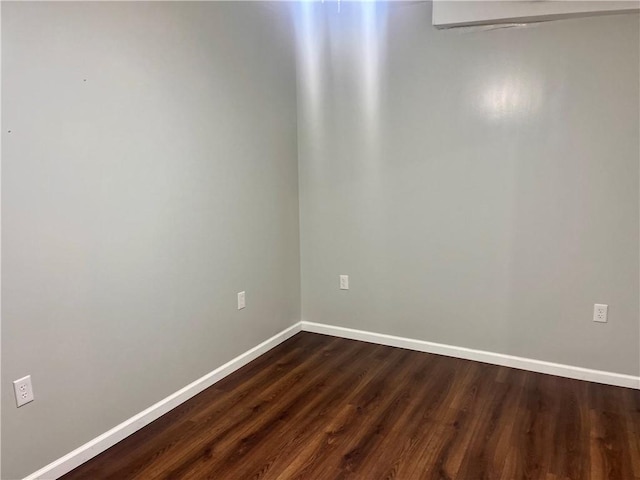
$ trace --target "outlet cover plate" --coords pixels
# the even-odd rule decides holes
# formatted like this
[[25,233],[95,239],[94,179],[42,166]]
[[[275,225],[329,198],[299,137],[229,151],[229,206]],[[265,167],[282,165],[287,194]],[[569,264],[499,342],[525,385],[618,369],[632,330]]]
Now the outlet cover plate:
[[604,304],[595,304],[594,306],[593,321],[601,323],[608,323],[608,305]]
[[340,275],[340,289],[344,290],[348,290],[349,288],[349,276],[347,275]]
[[34,396],[33,391],[30,374],[24,377],[14,381],[13,384],[17,407],[20,407],[34,400]]
[[238,310],[243,309],[246,307],[246,296],[245,291],[244,291],[237,293],[237,306]]

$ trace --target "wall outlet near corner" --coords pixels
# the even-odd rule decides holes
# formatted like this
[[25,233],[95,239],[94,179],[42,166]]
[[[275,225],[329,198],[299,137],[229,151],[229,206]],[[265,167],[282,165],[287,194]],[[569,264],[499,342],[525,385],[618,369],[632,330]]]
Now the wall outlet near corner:
[[30,374],[24,377],[17,380],[13,381],[15,395],[17,407],[20,407],[34,400],[34,396],[33,391]]
[[349,288],[349,276],[347,275],[340,275],[340,289],[344,290],[348,290]]
[[237,293],[237,306],[238,310],[243,309],[245,308],[246,304],[246,296],[245,291],[244,291]]
[[608,322],[608,305],[602,304],[595,304],[594,307],[593,321],[596,322],[604,323]]

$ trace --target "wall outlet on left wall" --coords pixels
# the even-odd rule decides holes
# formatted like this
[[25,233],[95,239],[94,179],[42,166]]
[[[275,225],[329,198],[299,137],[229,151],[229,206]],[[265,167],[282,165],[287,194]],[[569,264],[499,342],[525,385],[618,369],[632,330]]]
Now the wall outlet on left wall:
[[238,310],[243,309],[245,308],[246,304],[246,298],[245,291],[244,291],[237,293],[237,306]]
[[34,396],[32,384],[30,374],[13,382],[16,401],[17,407],[20,407],[34,400]]

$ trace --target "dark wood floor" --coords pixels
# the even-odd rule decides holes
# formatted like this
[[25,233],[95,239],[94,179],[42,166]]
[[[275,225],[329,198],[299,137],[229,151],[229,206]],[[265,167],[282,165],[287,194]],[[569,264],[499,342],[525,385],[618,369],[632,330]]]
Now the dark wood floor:
[[423,353],[302,332],[64,477],[64,479],[293,479],[302,480],[325,479],[452,479],[469,480],[492,479],[523,479],[566,480],[593,479],[640,480],[640,391],[589,383]]

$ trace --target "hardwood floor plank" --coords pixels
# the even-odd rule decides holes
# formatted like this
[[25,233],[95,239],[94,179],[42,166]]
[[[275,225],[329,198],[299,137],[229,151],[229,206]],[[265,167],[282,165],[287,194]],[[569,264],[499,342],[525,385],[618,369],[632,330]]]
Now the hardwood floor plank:
[[324,435],[321,435],[314,451],[308,450],[301,455],[312,455],[313,461],[292,478],[317,478],[322,473],[329,475],[329,471],[337,472],[344,461],[349,452],[349,443],[358,436],[358,429],[366,425],[361,419],[374,414],[385,400],[382,394],[386,381],[399,367],[408,366],[411,360],[410,352],[398,349],[393,352],[387,352],[388,355],[373,378],[350,396],[348,402],[344,402],[337,412],[336,421],[331,424]]
[[62,478],[66,480],[90,479],[131,480],[179,479],[254,480],[413,480],[423,479],[490,480],[540,479],[545,480],[640,480],[640,391],[596,384],[440,356],[308,333],[298,334]]
[[374,358],[380,353],[384,353],[384,349],[379,347],[375,349],[368,348],[369,354],[361,356],[358,360],[358,364],[350,367],[353,371],[347,378],[343,385],[335,389],[322,399],[316,411],[296,424],[295,434],[287,434],[287,430],[291,430],[291,425],[285,425],[279,442],[272,442],[270,446],[271,454],[266,461],[259,458],[247,463],[247,469],[239,471],[241,478],[278,478],[282,475],[287,476],[286,470],[291,466],[303,472],[302,466],[309,455],[313,454],[317,456],[332,429],[332,423],[335,418],[335,409],[342,404],[346,404],[371,381],[373,377],[379,373],[384,361]]
[[184,448],[180,455],[176,456],[170,465],[160,465],[158,469],[142,472],[145,478],[156,478],[162,474],[169,478],[207,478],[206,470],[217,462],[233,462],[255,443],[259,440],[260,436],[248,434],[251,429],[268,429],[278,422],[286,419],[296,407],[312,397],[320,384],[319,380],[324,370],[333,368],[357,355],[359,351],[335,348],[341,341],[334,338],[327,347],[312,353],[312,361],[301,364],[270,385],[255,398],[248,398],[240,402],[226,406],[206,415],[206,419],[200,429],[206,431],[207,435],[199,435]]
[[[461,478],[474,477],[480,480],[495,479],[502,471],[505,459],[505,454],[497,449],[505,432],[511,432],[511,424],[505,419],[515,417],[514,412],[517,407],[515,402],[518,398],[512,391],[516,388],[508,384],[494,382],[490,392],[486,392],[480,400],[478,412],[478,421],[471,434],[470,442],[464,452],[463,460],[456,474]],[[485,381],[490,384],[489,378]]]
[[408,462],[411,447],[416,444],[415,440],[421,426],[426,406],[431,405],[437,398],[426,400],[431,392],[441,391],[440,398],[448,391],[441,387],[445,382],[443,376],[436,373],[443,370],[438,368],[442,358],[437,357],[433,358],[421,356],[417,361],[421,362],[418,371],[410,380],[409,388],[398,407],[401,414],[382,438],[363,467],[360,474],[365,478],[398,478],[402,466]]
[[[363,374],[354,365],[362,363],[364,371],[369,368],[366,364],[368,346],[363,344],[347,358],[346,364],[352,365],[344,375],[335,375],[339,368],[327,368],[318,383],[316,388],[307,395],[287,406],[291,411],[283,410],[278,417],[278,422],[274,424],[268,433],[271,440],[266,444],[255,444],[260,450],[260,460],[259,465],[251,462],[251,451],[242,449],[242,454],[238,455],[241,446],[237,447],[235,460],[243,463],[236,468],[241,479],[252,470],[257,470],[264,475],[268,470],[269,465],[273,460],[265,462],[264,458],[273,458],[291,438],[292,424],[298,432],[313,431],[313,427],[310,423],[314,418],[322,421],[325,417],[326,409],[330,409],[339,402],[339,398],[335,398],[337,393],[349,391]],[[230,463],[228,458],[216,469],[207,471],[207,478],[219,478],[220,469],[227,469]],[[264,429],[258,426],[251,431],[251,435],[262,438],[266,435]],[[297,442],[301,441],[299,432],[297,437]],[[288,415],[283,422],[282,414]]]

